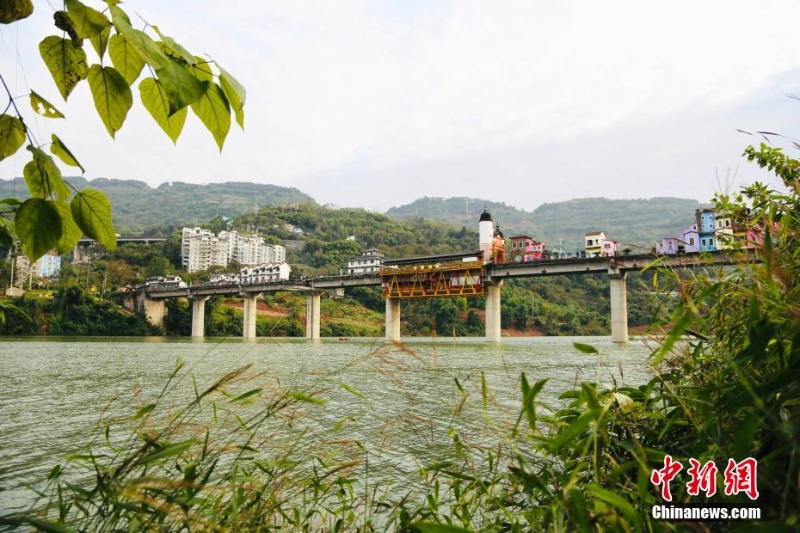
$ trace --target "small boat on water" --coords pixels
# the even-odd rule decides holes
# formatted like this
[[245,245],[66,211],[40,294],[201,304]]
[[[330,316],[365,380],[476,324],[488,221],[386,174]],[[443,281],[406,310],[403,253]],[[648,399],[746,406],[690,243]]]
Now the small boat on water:
[[339,337],[338,340],[341,341],[348,341],[351,339],[348,337]]

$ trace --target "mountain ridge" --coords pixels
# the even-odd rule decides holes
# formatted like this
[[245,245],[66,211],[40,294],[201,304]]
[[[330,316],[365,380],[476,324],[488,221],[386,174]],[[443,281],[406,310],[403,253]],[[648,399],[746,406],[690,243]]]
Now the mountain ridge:
[[[482,209],[487,208],[507,238],[521,233],[546,242],[552,247],[562,246],[566,250],[582,248],[583,235],[591,231],[604,231],[608,237],[634,247],[651,247],[656,240],[677,234],[692,222],[694,210],[704,204],[693,199],[666,197],[627,199],[610,199],[602,197],[577,198],[560,202],[545,202],[530,211],[492,200],[466,197],[425,197],[388,209],[384,215],[395,220],[418,218],[445,222],[456,227],[475,228]],[[179,181],[168,182],[152,187],[143,181],[100,178],[67,177],[69,183],[78,189],[89,187],[104,191],[112,203],[114,221],[119,233],[128,235],[167,236],[177,227],[205,223],[218,216],[232,218],[254,212],[260,208],[298,205],[305,203],[319,205],[313,197],[296,188],[240,181],[206,184],[196,184]],[[22,177],[11,180],[0,180],[0,197],[15,195],[21,199],[27,198],[27,188]]]
[[507,238],[516,234],[525,234],[537,240],[543,240],[553,247],[560,242],[564,249],[581,249],[584,234],[593,231],[604,231],[608,237],[634,247],[650,248],[656,240],[678,235],[681,230],[692,223],[695,209],[705,204],[693,199],[669,197],[657,197],[646,199],[609,199],[601,197],[579,198],[558,202],[543,203],[531,211],[510,206],[503,202],[492,202],[476,198],[456,197],[447,198],[435,197],[424,197],[402,206],[394,207],[387,211],[387,216],[399,220],[420,217],[462,225],[476,224],[479,217],[485,206]]

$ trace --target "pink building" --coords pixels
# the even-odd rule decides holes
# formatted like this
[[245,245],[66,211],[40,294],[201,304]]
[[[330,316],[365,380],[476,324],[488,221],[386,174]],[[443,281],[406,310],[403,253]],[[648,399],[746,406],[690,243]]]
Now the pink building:
[[598,257],[611,257],[615,256],[620,242],[606,238],[604,232],[590,232],[585,235],[586,243],[585,253],[587,258]]
[[543,259],[546,243],[534,241],[532,238],[524,235],[510,237],[510,244],[506,249],[506,254],[509,261],[518,262],[526,262]]

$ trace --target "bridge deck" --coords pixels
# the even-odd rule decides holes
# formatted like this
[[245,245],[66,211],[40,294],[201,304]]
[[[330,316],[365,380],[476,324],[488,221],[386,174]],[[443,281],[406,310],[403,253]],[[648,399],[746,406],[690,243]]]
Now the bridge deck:
[[[706,266],[721,266],[760,261],[759,256],[753,251],[720,251],[712,253],[658,256],[652,254],[590,258],[577,258],[519,263],[489,264],[484,267],[484,277],[487,282],[520,277],[535,277],[561,275],[578,275],[603,272],[609,273],[633,271],[639,271],[649,267],[682,268],[696,268]],[[326,276],[301,280],[295,280],[248,285],[231,284],[227,285],[213,285],[205,284],[184,289],[151,290],[146,293],[152,298],[195,297],[218,295],[243,295],[265,292],[292,291],[297,292],[309,292],[342,288],[374,286],[381,286],[382,280],[380,273],[353,275]]]

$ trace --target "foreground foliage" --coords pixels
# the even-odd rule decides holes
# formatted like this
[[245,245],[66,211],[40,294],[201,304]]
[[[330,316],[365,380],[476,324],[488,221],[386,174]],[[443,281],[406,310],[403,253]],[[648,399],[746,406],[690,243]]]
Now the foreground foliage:
[[[78,0],[65,0],[63,10],[53,12],[54,24],[61,34],[47,36],[39,44],[40,54],[64,102],[82,80],[87,80],[98,116],[112,138],[122,126],[133,103],[132,86],[145,71],[151,73],[140,81],[138,87],[142,103],[159,127],[175,142],[181,132],[190,108],[211,133],[221,150],[230,127],[232,112],[240,127],[244,127],[245,90],[241,84],[213,60],[196,57],[174,39],[163,34],[157,26],[145,24],[144,29],[137,29],[116,0],[108,0],[102,13]],[[22,171],[31,197],[21,202],[14,197],[0,200],[0,244],[11,247],[15,238],[19,239],[23,253],[34,261],[55,247],[62,254],[72,249],[83,234],[112,249],[116,246],[116,236],[112,222],[111,205],[104,193],[95,189],[78,190],[65,181],[53,155],[64,165],[86,170],[63,140],[53,133],[49,143],[37,141],[5,79],[0,76],[8,101],[0,120],[0,162],[16,153],[26,144],[31,158]],[[0,22],[19,24],[34,11],[30,0],[8,0],[0,4]],[[28,95],[30,110],[48,119],[64,119],[66,115],[32,89]],[[91,47],[96,59],[85,53]],[[43,149],[49,144],[50,155]]]

